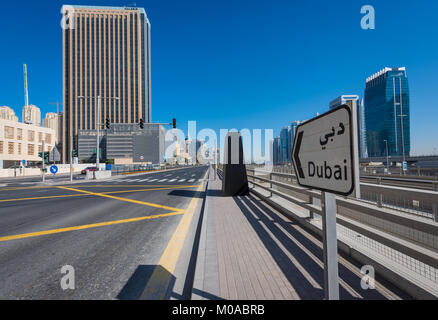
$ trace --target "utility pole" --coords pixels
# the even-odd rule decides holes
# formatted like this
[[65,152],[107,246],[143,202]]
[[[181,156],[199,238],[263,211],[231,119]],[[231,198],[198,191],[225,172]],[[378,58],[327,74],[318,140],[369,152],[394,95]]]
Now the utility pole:
[[43,139],[42,144],[42,181],[44,184],[45,180],[45,142]]
[[100,143],[99,139],[100,131],[100,117],[101,113],[100,111],[101,107],[101,103],[100,94],[97,98],[98,102],[97,113],[97,128],[96,147],[96,170],[99,171],[100,171]]
[[73,179],[73,138],[74,137],[70,136],[70,166],[70,180],[72,183]]
[[386,144],[386,150],[387,166],[387,170],[389,174],[389,159],[388,146],[388,142],[386,139],[384,140]]

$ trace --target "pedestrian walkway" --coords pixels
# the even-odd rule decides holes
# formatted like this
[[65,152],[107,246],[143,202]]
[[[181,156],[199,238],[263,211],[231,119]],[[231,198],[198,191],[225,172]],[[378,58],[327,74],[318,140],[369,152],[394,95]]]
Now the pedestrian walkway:
[[[231,300],[288,300],[305,299],[320,300],[324,298],[323,284],[324,280],[322,241],[254,196],[236,197],[221,197],[222,181],[209,181],[201,232],[192,296],[193,300],[216,300],[220,299]],[[364,290],[361,286],[361,266],[351,259],[339,256],[340,292],[340,299],[399,299],[408,297],[388,284],[376,281],[376,290]]]

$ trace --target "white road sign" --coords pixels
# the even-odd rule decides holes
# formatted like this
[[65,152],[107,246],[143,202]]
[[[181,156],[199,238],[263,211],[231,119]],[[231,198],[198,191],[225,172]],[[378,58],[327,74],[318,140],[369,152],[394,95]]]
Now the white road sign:
[[295,139],[292,157],[299,185],[328,192],[344,195],[348,195],[352,193],[354,189],[353,136],[351,130],[351,112],[349,107],[345,105],[332,110],[305,123],[297,127],[295,135]]

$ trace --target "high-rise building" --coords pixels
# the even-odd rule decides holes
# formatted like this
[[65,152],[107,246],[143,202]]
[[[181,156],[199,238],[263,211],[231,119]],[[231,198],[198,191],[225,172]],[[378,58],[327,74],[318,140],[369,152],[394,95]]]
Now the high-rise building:
[[60,118],[58,114],[51,112],[48,112],[43,120],[43,127],[50,128],[54,130],[55,132],[55,142],[58,143],[59,141],[59,126],[59,118]]
[[[98,117],[101,125],[108,119],[111,123],[120,124],[139,123],[142,118],[147,123],[152,122],[151,109],[151,67],[150,44],[150,24],[144,9],[134,7],[63,6],[62,11],[68,21],[63,30],[63,126],[62,150],[64,162],[69,158],[70,146],[70,138],[73,138],[73,149],[77,148],[77,135],[79,130],[96,130]],[[98,115],[98,96],[101,102],[100,115]]]
[[389,156],[409,156],[410,152],[410,98],[406,70],[403,66],[402,68],[385,68],[370,77],[366,79],[365,100],[365,114],[367,145],[368,157],[382,157],[386,156],[386,141],[388,144],[388,152]]
[[272,154],[273,164],[276,165],[280,163],[280,137],[277,137],[273,139],[272,146]]
[[23,106],[22,115],[23,123],[30,124],[37,126],[41,126],[41,113],[40,108],[39,108],[34,105]]
[[14,110],[7,106],[0,106],[0,119],[8,120],[18,122],[18,118],[15,113]]
[[331,102],[329,108],[332,109],[346,104],[350,101],[356,101],[357,107],[357,128],[358,136],[359,158],[366,158],[367,156],[366,136],[365,115],[364,110],[363,99],[359,100],[359,95],[342,95],[337,98]]
[[283,128],[280,133],[280,162],[286,164],[290,162],[291,162],[291,153],[289,152],[290,148],[290,142],[289,144],[290,139],[290,135],[291,127],[287,126],[289,127],[283,127]]

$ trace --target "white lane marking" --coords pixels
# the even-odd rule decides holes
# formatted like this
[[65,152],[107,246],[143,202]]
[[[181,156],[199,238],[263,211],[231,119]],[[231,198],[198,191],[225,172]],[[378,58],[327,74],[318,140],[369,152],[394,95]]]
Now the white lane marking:
[[158,180],[159,179],[153,179],[148,182],[154,182]]
[[177,182],[181,183],[187,181],[185,180],[187,179],[182,179]]
[[139,182],[145,182],[149,180],[147,179],[141,179],[143,180],[139,180]]
[[192,183],[196,182],[195,181],[195,179],[191,179],[187,182]]
[[174,182],[178,179],[171,179],[173,180],[169,180],[169,182]]
[[162,183],[160,182],[165,182],[169,179],[163,179],[159,181],[158,182]]

